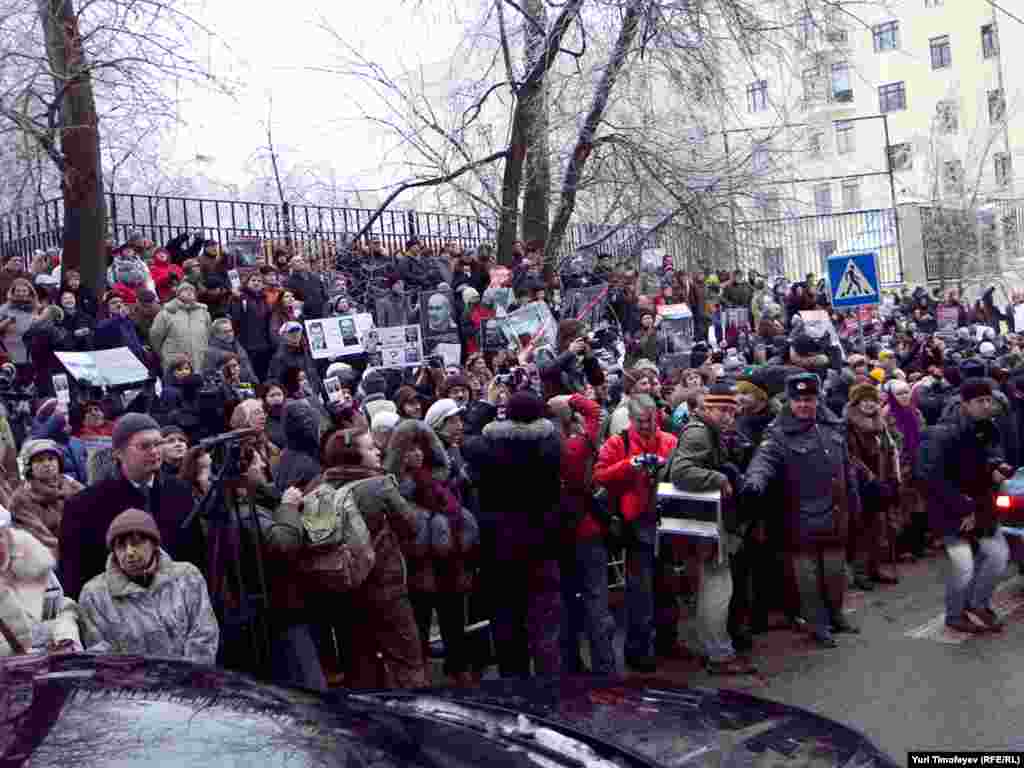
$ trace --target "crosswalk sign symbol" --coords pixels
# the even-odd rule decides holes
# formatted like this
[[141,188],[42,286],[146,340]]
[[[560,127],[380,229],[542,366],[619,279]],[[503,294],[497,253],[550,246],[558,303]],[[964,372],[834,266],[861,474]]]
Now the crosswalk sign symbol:
[[832,304],[836,309],[878,304],[880,300],[877,261],[877,254],[873,252],[854,254],[845,254],[833,256],[828,259],[829,282],[832,293]]

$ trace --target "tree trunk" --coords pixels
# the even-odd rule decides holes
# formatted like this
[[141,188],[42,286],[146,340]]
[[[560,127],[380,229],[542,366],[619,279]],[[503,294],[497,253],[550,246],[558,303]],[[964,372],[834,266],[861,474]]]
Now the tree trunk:
[[37,0],[47,48],[47,56],[55,81],[55,98],[59,100],[59,123],[61,152],[64,160],[64,171],[61,186],[65,212],[62,264],[64,269],[80,269],[85,289],[98,297],[105,288],[107,221],[104,196],[97,113],[91,77],[83,49],[78,21],[71,0]]
[[[526,186],[523,197],[522,238],[525,242],[534,240],[546,243],[549,231],[550,189],[550,159],[548,137],[549,120],[548,94],[545,80],[537,90],[529,95],[526,110],[529,117],[525,127],[527,152],[526,157],[525,182]],[[545,0],[525,0],[524,9],[539,25],[535,25],[527,21],[524,28],[524,51],[526,61],[533,62],[543,56],[546,41],[544,31],[548,26]]]
[[518,232],[519,204],[524,164],[528,151],[528,141],[533,134],[532,125],[536,118],[534,107],[538,104],[537,96],[542,92],[546,75],[560,48],[562,38],[581,7],[583,0],[567,0],[551,28],[547,33],[545,47],[536,60],[527,62],[527,74],[519,85],[515,107],[513,113],[510,143],[505,162],[502,185],[502,205],[497,240],[498,250],[497,259],[500,264],[511,265],[513,246]]
[[575,146],[567,166],[561,190],[561,197],[545,250],[545,263],[552,262],[556,257],[575,207],[577,188],[595,139],[595,135],[605,112],[610,96],[637,34],[641,13],[647,0],[631,0],[625,12],[618,37],[595,93],[590,109],[582,126]]

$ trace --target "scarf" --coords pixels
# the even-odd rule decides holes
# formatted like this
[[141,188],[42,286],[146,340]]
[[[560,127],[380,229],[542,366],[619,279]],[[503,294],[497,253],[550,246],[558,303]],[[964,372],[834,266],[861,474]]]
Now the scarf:
[[900,405],[895,397],[890,392],[888,401],[889,410],[892,415],[898,430],[902,436],[903,440],[902,452],[908,456],[917,456],[921,441],[921,432],[919,420],[913,406],[904,407]]
[[342,465],[332,467],[323,472],[320,478],[316,479],[309,485],[308,490],[312,489],[324,482],[337,486],[369,478],[384,475],[383,469],[371,468],[358,465]]
[[11,501],[12,515],[15,523],[18,527],[31,533],[58,557],[59,555],[59,534],[65,501],[84,488],[81,484],[69,477],[61,477],[54,483],[45,483],[37,478],[30,479],[17,489]]

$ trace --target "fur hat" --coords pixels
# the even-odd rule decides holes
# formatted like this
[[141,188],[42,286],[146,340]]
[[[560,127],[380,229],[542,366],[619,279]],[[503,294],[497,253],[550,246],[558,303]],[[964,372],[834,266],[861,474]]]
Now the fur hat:
[[544,417],[545,402],[536,395],[529,391],[521,390],[512,395],[509,399],[507,406],[507,415],[509,420],[520,423],[527,423],[535,421]]
[[467,285],[461,289],[462,302],[466,305],[470,305],[478,303],[481,297],[478,291],[471,286]]
[[736,406],[736,401],[735,394],[736,390],[733,386],[727,383],[721,382],[713,385],[703,399],[703,406]]
[[418,400],[420,397],[419,393],[412,387],[407,385],[403,385],[395,392],[394,401],[397,406],[398,412],[401,413],[404,406],[408,403],[414,400]]
[[425,423],[434,430],[440,429],[448,418],[461,413],[464,409],[457,404],[454,400],[447,398],[443,398],[432,404],[425,414],[424,419]]
[[787,396],[791,398],[806,395],[817,395],[820,388],[820,382],[817,376],[811,373],[803,373],[791,376],[786,379],[786,388]]
[[108,550],[112,550],[115,539],[130,533],[137,533],[147,536],[155,541],[159,547],[161,540],[160,532],[153,517],[144,511],[130,508],[119,514],[111,523],[106,534],[106,543]]
[[736,390],[737,394],[744,394],[751,395],[761,401],[767,402],[770,398],[766,391],[751,381],[739,381],[736,386]]
[[151,416],[141,413],[126,413],[116,421],[113,429],[111,443],[113,449],[118,450],[124,447],[136,433],[148,430],[160,431],[160,426]]
[[854,406],[865,400],[871,400],[877,403],[881,402],[879,391],[874,385],[867,383],[861,383],[850,388],[848,401],[851,406]]
[[63,472],[64,460],[62,449],[55,441],[47,439],[32,439],[25,442],[21,451],[21,456],[25,469],[27,475],[30,471],[32,459],[47,453],[51,453],[57,456],[61,471]]

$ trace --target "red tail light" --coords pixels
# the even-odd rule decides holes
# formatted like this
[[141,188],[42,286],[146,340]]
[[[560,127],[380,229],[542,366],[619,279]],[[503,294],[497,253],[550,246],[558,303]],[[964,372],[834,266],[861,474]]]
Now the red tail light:
[[1012,505],[1011,501],[1011,497],[1007,495],[999,495],[996,499],[996,507],[999,509],[1010,509]]

